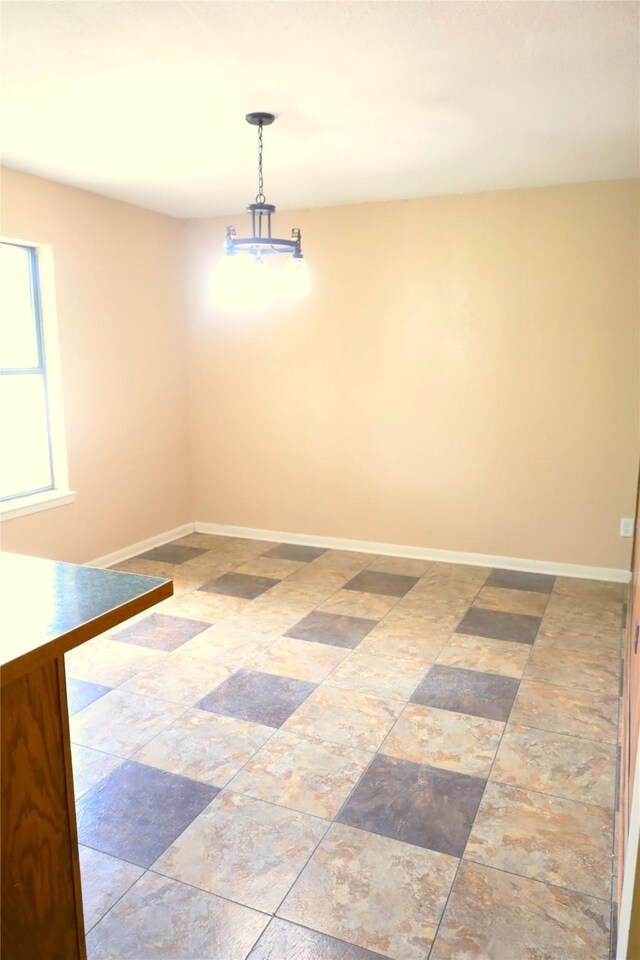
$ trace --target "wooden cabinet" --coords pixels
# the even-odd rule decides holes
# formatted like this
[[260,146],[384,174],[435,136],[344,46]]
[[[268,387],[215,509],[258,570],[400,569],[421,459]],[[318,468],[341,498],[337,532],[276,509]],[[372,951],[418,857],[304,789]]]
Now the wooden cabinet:
[[0,554],[2,664],[0,669],[1,711],[2,915],[0,949],[3,960],[82,960],[86,958],[65,678],[64,653],[172,594],[172,582],[9,554]]

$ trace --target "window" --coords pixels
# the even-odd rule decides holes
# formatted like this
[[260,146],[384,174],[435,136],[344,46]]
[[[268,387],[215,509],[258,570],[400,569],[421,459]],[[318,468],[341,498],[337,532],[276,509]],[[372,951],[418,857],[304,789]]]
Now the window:
[[5,519],[73,500],[68,485],[53,299],[51,251],[46,248],[14,241],[1,241],[0,246],[0,515]]

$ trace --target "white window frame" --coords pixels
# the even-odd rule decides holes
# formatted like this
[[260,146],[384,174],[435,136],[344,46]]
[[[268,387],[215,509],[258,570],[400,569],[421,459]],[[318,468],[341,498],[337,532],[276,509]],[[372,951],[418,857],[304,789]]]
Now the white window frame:
[[41,322],[50,437],[53,480],[53,488],[33,494],[16,496],[0,503],[0,521],[5,521],[36,512],[71,503],[75,500],[75,492],[69,488],[68,466],[61,375],[58,329],[56,306],[53,255],[50,245],[0,235],[0,242],[31,248],[35,253],[37,267]]

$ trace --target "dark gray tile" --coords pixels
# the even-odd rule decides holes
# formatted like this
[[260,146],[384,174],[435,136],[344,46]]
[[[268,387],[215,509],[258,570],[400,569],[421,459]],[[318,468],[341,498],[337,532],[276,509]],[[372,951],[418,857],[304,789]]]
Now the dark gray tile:
[[172,652],[184,643],[209,627],[211,623],[155,613],[138,621],[113,636],[118,641]]
[[292,627],[286,632],[285,636],[314,642],[328,644],[351,649],[355,648],[368,633],[377,625],[377,621],[356,617],[344,616],[322,611],[313,611]]
[[219,792],[218,788],[132,761],[127,761],[81,797],[76,805],[79,843],[143,867],[149,867],[204,809]]
[[551,593],[556,580],[555,576],[540,574],[498,569],[494,569],[485,582],[485,586],[545,593]]
[[263,556],[280,559],[302,562],[309,562],[326,553],[326,549],[309,546],[283,543],[269,550]]
[[68,709],[69,717],[78,712],[111,690],[108,686],[67,677],[66,682],[67,691]]
[[484,779],[378,754],[361,779],[337,818],[339,822],[364,830],[458,857],[462,856],[485,786]]
[[248,956],[246,960],[386,960],[383,956],[360,947],[279,918],[274,917]]
[[506,722],[509,716],[519,685],[519,680],[512,678],[458,668],[439,665],[433,665],[412,696],[412,702],[422,705],[485,718]]
[[198,589],[205,592],[214,593],[246,599],[254,599],[281,582],[277,579],[238,573],[227,573],[204,584]]
[[522,643],[532,645],[536,638],[542,618],[529,615],[491,610],[473,606],[467,612],[455,631],[462,634]]
[[223,715],[274,727],[278,727],[287,720],[316,687],[314,683],[260,672],[241,669],[217,687],[197,704],[198,708]]
[[369,570],[364,570],[359,573],[345,585],[344,589],[353,590],[382,595],[402,597],[417,583],[419,578],[410,576]]
[[170,543],[155,548],[140,555],[137,559],[151,560],[166,563],[180,565],[200,555],[206,551],[202,549],[183,545],[176,543]]

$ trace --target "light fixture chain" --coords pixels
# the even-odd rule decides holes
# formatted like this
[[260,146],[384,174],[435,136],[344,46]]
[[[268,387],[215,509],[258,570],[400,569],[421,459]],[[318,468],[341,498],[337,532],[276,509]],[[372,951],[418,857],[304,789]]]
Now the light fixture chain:
[[265,203],[263,172],[263,124],[261,121],[258,125],[258,193],[256,196],[256,203]]

